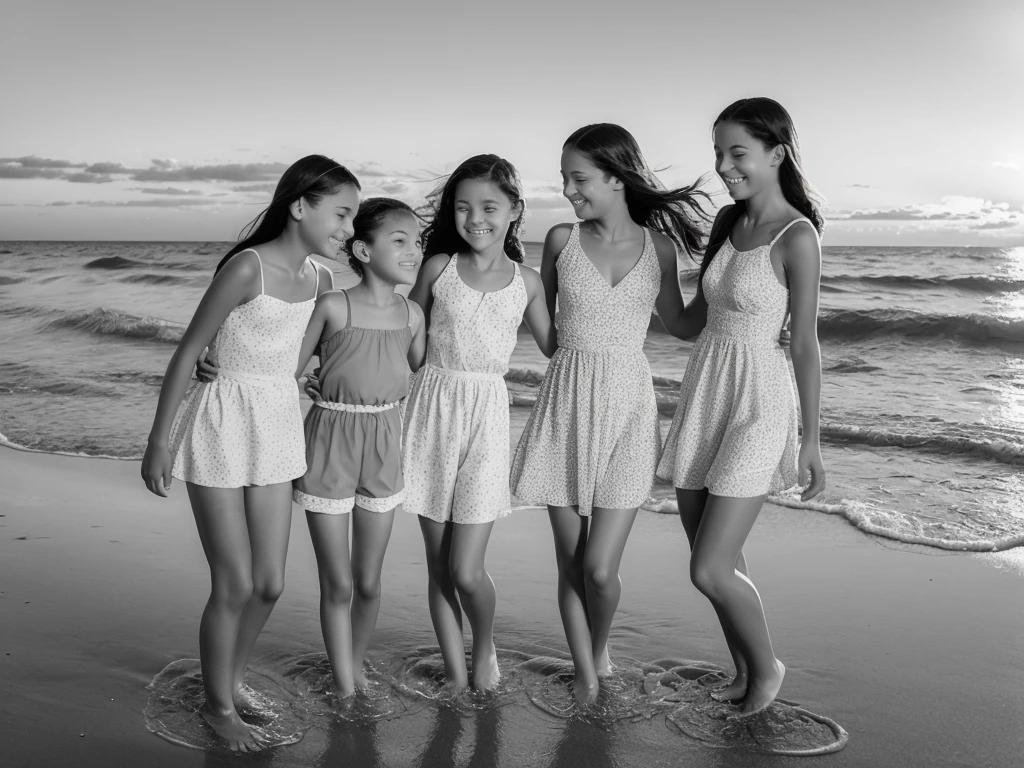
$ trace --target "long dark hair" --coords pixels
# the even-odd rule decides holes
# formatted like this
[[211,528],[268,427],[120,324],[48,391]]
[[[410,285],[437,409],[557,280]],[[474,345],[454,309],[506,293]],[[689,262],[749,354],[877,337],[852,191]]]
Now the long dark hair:
[[[783,145],[786,155],[779,169],[779,183],[785,199],[813,224],[819,235],[823,232],[825,223],[819,209],[822,201],[802,171],[797,133],[792,118],[781,104],[767,97],[755,97],[738,100],[726,107],[714,122],[712,130],[723,122],[732,122],[742,127],[768,150]],[[720,218],[712,230],[699,273],[701,280],[711,261],[729,236],[734,226],[746,212],[746,201],[740,200],[731,205]]]
[[602,171],[622,181],[625,188],[625,198],[630,218],[639,225],[650,228],[670,238],[678,248],[692,255],[701,252],[705,225],[711,220],[701,204],[702,200],[710,203],[710,195],[699,189],[702,179],[691,185],[670,190],[665,188],[650,169],[634,137],[625,129],[615,124],[601,123],[586,126],[575,131],[562,146],[584,155]]
[[353,236],[346,241],[345,248],[349,255],[349,263],[353,271],[361,277],[364,273],[364,264],[354,254],[352,249],[355,241],[372,242],[378,229],[383,225],[386,215],[390,212],[396,211],[407,212],[415,218],[416,214],[409,205],[397,199],[382,197],[372,197],[361,202],[358,212],[353,221]]
[[301,197],[313,206],[317,205],[321,198],[334,193],[344,185],[353,185],[357,190],[362,188],[353,173],[336,161],[321,155],[309,155],[298,160],[285,171],[278,183],[271,204],[245,226],[239,236],[240,240],[218,263],[216,271],[220,270],[232,256],[255,245],[271,241],[281,235],[289,218],[289,206]]
[[455,225],[455,193],[460,182],[469,179],[489,181],[497,185],[513,204],[519,203],[523,206],[519,217],[510,224],[504,240],[504,252],[511,260],[522,263],[526,251],[519,237],[525,215],[525,199],[521,180],[515,167],[508,161],[494,154],[484,154],[471,157],[462,163],[436,188],[427,197],[427,204],[420,210],[429,222],[423,233],[423,246],[424,260],[441,252],[452,256],[470,246],[459,234]]

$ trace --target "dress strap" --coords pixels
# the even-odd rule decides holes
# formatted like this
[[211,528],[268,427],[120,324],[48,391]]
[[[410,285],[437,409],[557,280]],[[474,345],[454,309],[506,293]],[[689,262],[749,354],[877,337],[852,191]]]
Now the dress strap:
[[246,251],[250,251],[256,256],[258,263],[260,271],[261,288],[260,293],[261,294],[265,293],[264,284],[264,277],[263,270],[262,261],[257,251],[253,248],[248,248],[238,253],[243,253]]
[[311,259],[308,256],[307,259],[313,267],[315,275],[315,286],[313,299],[317,299],[319,292],[319,268],[317,264]]
[[793,220],[786,224],[772,240],[768,245],[769,251],[788,229],[799,222],[806,222],[813,227],[813,224],[806,217],[800,217]]
[[352,312],[350,299],[347,291],[343,290],[341,291],[345,298],[347,310],[347,314],[346,325],[342,328],[352,326],[353,324]]
[[403,300],[405,306],[407,318],[406,319],[406,326],[411,327],[412,321],[412,315],[411,310],[408,299],[403,295],[399,294]]

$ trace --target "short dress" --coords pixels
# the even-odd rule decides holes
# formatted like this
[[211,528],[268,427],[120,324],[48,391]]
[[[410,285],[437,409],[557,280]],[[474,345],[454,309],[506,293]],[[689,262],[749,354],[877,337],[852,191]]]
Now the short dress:
[[210,356],[220,367],[215,381],[197,382],[187,394],[173,424],[168,445],[173,459],[172,476],[200,486],[231,488],[287,483],[302,475],[306,468],[298,388],[295,377],[300,347],[319,290],[319,269],[309,260],[317,276],[313,296],[305,301],[292,303],[264,294],[262,263],[256,250],[250,249],[260,263],[261,292],[258,296],[230,311],[210,345]]
[[457,256],[453,256],[432,287],[433,297],[425,366],[416,374],[406,407],[403,458],[408,484],[404,510],[441,523],[477,524],[491,522],[511,512],[508,478],[509,456],[509,398],[504,379],[529,297],[518,264],[514,264],[513,278],[504,289],[484,293],[469,287],[458,274]]
[[748,498],[784,490],[798,484],[797,459],[797,410],[787,356],[777,341],[789,310],[789,290],[779,283],[770,261],[770,250],[789,226],[808,219],[800,218],[788,223],[769,244],[746,251],[737,251],[728,238],[713,259],[703,278],[703,289],[708,305],[707,323],[692,349],[681,385],[678,404],[658,469],[658,476],[683,489],[706,489],[716,496]]
[[593,508],[636,509],[649,498],[661,444],[657,407],[650,368],[643,347],[661,282],[661,270],[651,233],[646,229],[642,254],[633,269],[613,288],[600,274],[580,246],[578,222],[557,260],[558,299],[560,308],[558,349],[549,364],[533,410],[514,455],[511,478],[512,492],[526,502],[558,506],[576,506],[581,516],[590,516]]
[[407,323],[399,329],[366,328],[355,325],[348,293],[343,291],[348,307],[348,321],[345,327],[322,342],[319,349],[321,399],[315,401],[304,422],[307,472],[294,483],[293,500],[312,513],[347,514],[356,506],[375,513],[389,512],[400,504],[405,496],[401,457],[402,421],[399,403],[407,395],[410,370],[407,358],[412,339],[411,313],[406,299]]

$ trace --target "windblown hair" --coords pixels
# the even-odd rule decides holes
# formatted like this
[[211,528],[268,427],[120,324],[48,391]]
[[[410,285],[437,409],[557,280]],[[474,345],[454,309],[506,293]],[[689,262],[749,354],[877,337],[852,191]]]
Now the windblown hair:
[[[768,150],[781,145],[785,151],[785,157],[779,169],[779,183],[785,199],[814,225],[820,236],[826,225],[819,209],[823,202],[802,171],[797,133],[791,117],[782,105],[768,97],[754,97],[739,100],[725,108],[713,124],[713,128],[726,121],[739,125]],[[700,269],[700,279],[740,218],[746,213],[746,201],[740,200],[729,207],[713,227]]]
[[440,253],[453,255],[470,247],[457,230],[455,224],[455,196],[458,184],[467,179],[488,181],[493,183],[508,197],[512,204],[522,203],[523,209],[518,218],[511,222],[504,240],[504,252],[511,260],[522,263],[525,253],[525,249],[520,239],[525,213],[525,201],[522,182],[516,169],[510,162],[494,154],[484,154],[471,157],[462,163],[427,196],[427,204],[421,209],[425,219],[429,222],[423,233],[423,247],[424,259]]
[[406,212],[416,218],[416,214],[410,206],[403,202],[396,199],[383,197],[372,197],[361,202],[358,212],[353,221],[354,234],[345,242],[345,248],[349,255],[349,263],[353,271],[361,277],[364,273],[364,264],[353,254],[353,245],[356,240],[368,243],[374,242],[377,232],[383,224],[387,214],[395,211]]
[[218,263],[216,271],[220,270],[232,256],[255,245],[272,241],[282,234],[289,218],[289,206],[302,197],[311,205],[316,206],[323,197],[334,193],[344,185],[352,185],[358,190],[361,186],[353,173],[335,161],[322,155],[309,155],[298,160],[285,171],[278,183],[270,205],[245,226],[239,236],[240,240]]
[[634,137],[625,129],[615,124],[601,123],[586,126],[575,131],[562,146],[584,155],[603,172],[620,180],[625,186],[625,198],[631,219],[639,225],[650,228],[670,238],[679,250],[691,255],[700,253],[706,224],[710,221],[710,217],[703,207],[701,202],[710,202],[710,195],[699,189],[702,179],[691,185],[670,190],[665,188],[650,169]]

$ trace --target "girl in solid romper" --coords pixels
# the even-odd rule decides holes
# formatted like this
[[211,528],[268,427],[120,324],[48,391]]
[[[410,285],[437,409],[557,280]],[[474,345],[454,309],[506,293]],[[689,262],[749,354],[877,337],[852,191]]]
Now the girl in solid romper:
[[[321,589],[320,610],[322,630],[336,692],[342,699],[367,685],[362,662],[379,613],[381,568],[392,528],[395,508],[402,502],[405,491],[401,458],[402,420],[399,404],[407,393],[410,370],[418,369],[424,356],[425,326],[420,308],[395,292],[395,287],[414,283],[422,258],[418,220],[409,205],[386,197],[365,199],[354,221],[354,234],[346,243],[353,269],[363,280],[351,290],[324,293],[315,305],[298,358],[303,368],[316,349],[320,359],[319,394],[304,420],[307,471],[295,482],[294,501],[304,507],[316,557]],[[352,523],[351,560],[349,544],[349,517]]]
[[564,193],[582,222],[554,226],[545,239],[541,272],[551,313],[559,301],[558,350],[547,369],[535,406],[515,452],[511,474],[512,492],[523,500],[548,505],[558,565],[558,604],[575,669],[574,694],[582,704],[596,700],[600,678],[612,673],[606,642],[621,591],[618,569],[625,543],[639,506],[649,497],[661,444],[651,372],[642,347],[656,303],[659,313],[680,303],[676,247],[692,253],[700,246],[701,193],[694,186],[666,191],[650,171],[633,136],[617,125],[599,124],[581,128],[567,139],[560,159]]
[[[172,476],[185,482],[211,575],[211,593],[200,624],[200,654],[206,701],[201,714],[232,751],[256,751],[270,745],[265,732],[242,721],[237,710],[250,702],[243,680],[251,651],[282,590],[290,526],[292,481],[306,470],[296,377],[300,345],[318,293],[330,287],[330,272],[308,258],[313,253],[333,257],[349,235],[359,200],[356,176],[331,159],[315,155],[302,158],[283,173],[270,206],[251,223],[246,237],[223,258],[167,368],[141,471],[148,489],[159,496],[167,496]],[[221,368],[215,381],[198,384],[185,396],[192,368],[207,345]]]
[[475,689],[492,689],[500,680],[493,637],[496,590],[483,564],[493,522],[512,511],[508,483],[509,443],[509,397],[503,378],[524,317],[542,351],[549,357],[554,351],[555,337],[538,273],[522,264],[524,250],[518,235],[525,209],[519,174],[509,162],[494,155],[479,155],[462,162],[435,194],[434,215],[424,234],[425,263],[410,296],[423,307],[429,329],[426,362],[413,383],[406,410],[403,458],[408,481],[404,509],[418,515],[427,555],[429,608],[450,685],[458,691],[469,685],[461,618],[464,610],[473,629],[472,680]]
[[[713,126],[716,169],[736,203],[721,210],[715,222],[701,267],[696,298],[680,313],[662,318],[670,332],[684,339],[700,334],[690,355],[680,391],[679,402],[657,474],[675,484],[680,516],[692,550],[690,569],[692,582],[714,605],[737,669],[735,680],[714,695],[721,701],[742,702],[742,713],[749,716],[766,708],[777,696],[786,668],[775,658],[759,595],[748,576],[742,547],[768,493],[794,487],[805,473],[810,480],[801,497],[806,500],[822,491],[825,481],[819,443],[820,357],[816,333],[820,267],[819,233],[824,225],[801,171],[795,129],[787,110],[769,98],[738,100],[723,111]],[[776,340],[791,311],[791,352],[803,419],[803,440],[797,453],[797,411],[785,354]]]

